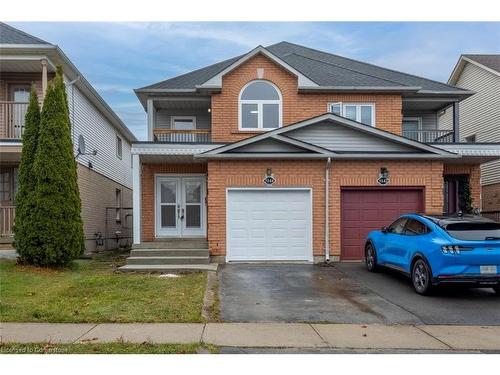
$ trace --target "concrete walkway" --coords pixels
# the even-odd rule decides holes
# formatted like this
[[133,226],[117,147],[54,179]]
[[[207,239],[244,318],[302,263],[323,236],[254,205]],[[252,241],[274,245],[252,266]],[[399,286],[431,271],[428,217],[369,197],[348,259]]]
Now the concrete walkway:
[[218,323],[196,324],[158,323],[104,324],[36,323],[1,323],[0,328],[0,340],[4,343],[37,343],[42,342],[63,343],[99,343],[120,341],[138,343],[146,342],[157,343],[204,343],[227,347],[254,348],[317,348],[358,349],[401,349],[458,351],[463,350],[475,350],[500,351],[500,326],[453,326],[431,325],[369,325],[335,324],[275,323]]

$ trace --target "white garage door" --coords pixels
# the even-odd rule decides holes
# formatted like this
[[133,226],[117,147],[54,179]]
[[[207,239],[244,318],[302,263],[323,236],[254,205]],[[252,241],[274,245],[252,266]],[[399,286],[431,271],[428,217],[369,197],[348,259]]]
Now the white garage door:
[[227,196],[227,261],[313,261],[312,252],[311,194],[310,190],[300,189],[257,189],[247,190],[229,189]]

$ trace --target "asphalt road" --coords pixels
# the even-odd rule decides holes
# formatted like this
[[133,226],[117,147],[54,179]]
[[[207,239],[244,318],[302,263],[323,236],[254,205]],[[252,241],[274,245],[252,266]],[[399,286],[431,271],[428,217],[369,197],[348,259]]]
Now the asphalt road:
[[219,274],[219,293],[221,304],[221,317],[224,322],[326,322],[364,324],[452,324],[475,325],[500,325],[500,298],[495,295],[491,289],[444,289],[429,297],[419,296],[413,290],[409,281],[401,275],[390,272],[372,273],[367,272],[362,263],[337,263],[332,267],[324,267],[317,265],[281,264],[225,264]]

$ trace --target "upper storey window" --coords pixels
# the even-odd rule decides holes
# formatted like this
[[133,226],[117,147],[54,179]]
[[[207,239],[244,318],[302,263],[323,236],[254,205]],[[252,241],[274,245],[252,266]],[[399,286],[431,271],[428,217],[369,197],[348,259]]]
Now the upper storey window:
[[278,88],[270,82],[262,80],[257,80],[249,83],[241,90],[239,100],[239,130],[268,130],[275,129],[282,126],[282,99],[281,94]]
[[329,103],[328,107],[328,111],[334,114],[362,123],[366,125],[375,126],[375,103],[347,103],[337,102],[335,103]]

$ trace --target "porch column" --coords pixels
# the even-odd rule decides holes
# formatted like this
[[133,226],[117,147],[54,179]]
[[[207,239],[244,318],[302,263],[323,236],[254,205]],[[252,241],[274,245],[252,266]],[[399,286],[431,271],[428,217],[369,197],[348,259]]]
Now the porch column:
[[41,60],[42,72],[42,101],[45,97],[47,88],[47,79],[48,81],[47,74],[47,60],[43,59]]
[[132,165],[133,187],[133,244],[141,244],[141,214],[142,216],[141,207],[141,169],[140,156],[133,153],[132,158]]
[[153,131],[154,127],[154,121],[155,116],[154,109],[154,103],[152,99],[148,99],[147,102],[147,111],[148,131],[148,141],[153,141],[154,139],[154,135]]
[[454,101],[453,106],[453,142],[460,142],[459,131],[459,103]]

